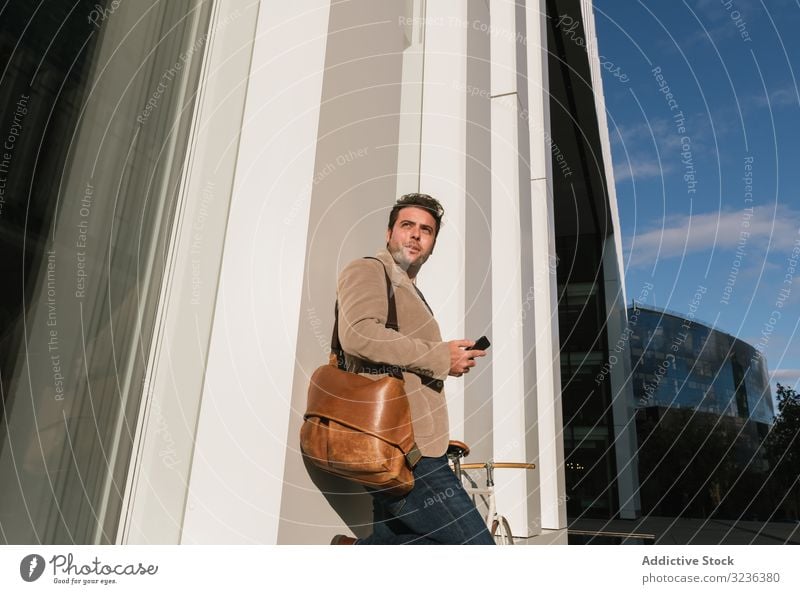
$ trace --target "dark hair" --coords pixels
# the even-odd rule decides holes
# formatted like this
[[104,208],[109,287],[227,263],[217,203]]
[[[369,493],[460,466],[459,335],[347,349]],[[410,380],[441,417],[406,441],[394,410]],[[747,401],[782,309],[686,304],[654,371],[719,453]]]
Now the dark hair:
[[436,222],[435,237],[436,239],[442,225],[442,218],[444,213],[444,209],[438,201],[429,195],[420,193],[409,193],[400,197],[390,212],[388,224],[388,229],[393,229],[397,219],[400,210],[407,207],[414,207],[421,208],[429,212],[433,217]]

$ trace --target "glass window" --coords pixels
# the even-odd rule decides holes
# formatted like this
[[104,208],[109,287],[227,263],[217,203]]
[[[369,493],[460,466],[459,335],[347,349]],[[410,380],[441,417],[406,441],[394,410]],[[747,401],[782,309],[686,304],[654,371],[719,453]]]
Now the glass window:
[[0,239],[2,243],[4,288],[0,313],[0,377],[3,403],[0,442],[0,543],[107,543],[115,540],[157,305],[204,48],[210,4],[187,0],[120,2],[54,0],[41,9],[38,3],[12,0],[3,4],[0,45],[4,75],[0,92],[0,129],[5,147],[0,168]]

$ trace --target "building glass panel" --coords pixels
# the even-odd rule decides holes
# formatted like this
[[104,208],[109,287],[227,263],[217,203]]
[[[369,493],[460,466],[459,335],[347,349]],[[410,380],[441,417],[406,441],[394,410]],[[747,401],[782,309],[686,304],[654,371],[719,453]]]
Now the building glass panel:
[[716,414],[734,416],[763,423],[771,423],[774,415],[763,359],[753,347],[724,333],[669,313],[637,307],[638,315],[634,316],[634,309],[628,313],[637,322],[632,326],[631,349],[633,360],[633,382],[638,406],[660,406],[674,408],[688,408]]
[[593,147],[600,146],[588,58],[585,51],[572,42],[557,25],[560,16],[570,15],[575,23],[581,24],[581,5],[575,0],[548,0],[548,77],[550,88],[550,117],[552,153],[554,221],[558,262],[557,275],[562,397],[564,432],[565,479],[567,495],[567,513],[570,518],[585,517],[609,518],[615,515],[619,509],[610,377],[601,370],[609,357],[603,249],[607,237],[612,233],[604,168]]
[[631,339],[632,372],[635,401],[638,408],[637,425],[640,488],[643,514],[672,517],[713,517],[731,519],[758,518],[763,497],[752,488],[765,483],[768,468],[763,445],[774,415],[765,361],[754,347],[723,332],[671,313],[635,305],[629,312],[632,332]]
[[104,543],[115,542],[155,319],[200,70],[211,4],[188,0],[123,2],[51,1],[41,11],[39,4],[15,0],[4,4],[0,30],[3,82],[0,92],[0,128],[9,139],[2,167],[3,198],[0,222],[4,287],[0,317],[0,381],[2,396],[0,443],[0,543]]

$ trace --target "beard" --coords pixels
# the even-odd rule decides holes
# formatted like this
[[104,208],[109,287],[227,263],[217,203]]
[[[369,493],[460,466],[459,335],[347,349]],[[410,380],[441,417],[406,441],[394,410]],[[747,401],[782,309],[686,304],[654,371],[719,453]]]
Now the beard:
[[418,256],[416,259],[412,260],[408,258],[405,251],[405,247],[401,245],[393,249],[387,244],[387,249],[392,256],[396,264],[402,269],[407,272],[411,269],[419,270],[429,257],[430,253]]

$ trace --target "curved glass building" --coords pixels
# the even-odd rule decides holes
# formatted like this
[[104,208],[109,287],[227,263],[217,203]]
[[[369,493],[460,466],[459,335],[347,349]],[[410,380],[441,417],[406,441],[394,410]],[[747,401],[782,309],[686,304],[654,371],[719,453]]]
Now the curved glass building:
[[639,491],[643,515],[672,518],[712,518],[724,520],[763,520],[773,513],[774,505],[766,501],[762,488],[769,476],[769,464],[765,445],[774,413],[765,360],[754,347],[726,333],[675,313],[636,306],[628,310],[633,391],[635,395]]
[[630,346],[633,372],[632,379],[637,408],[652,407],[683,408],[746,419],[761,423],[771,424],[774,412],[768,378],[766,361],[754,347],[726,333],[693,320],[665,311],[634,305],[628,312],[631,331]]

